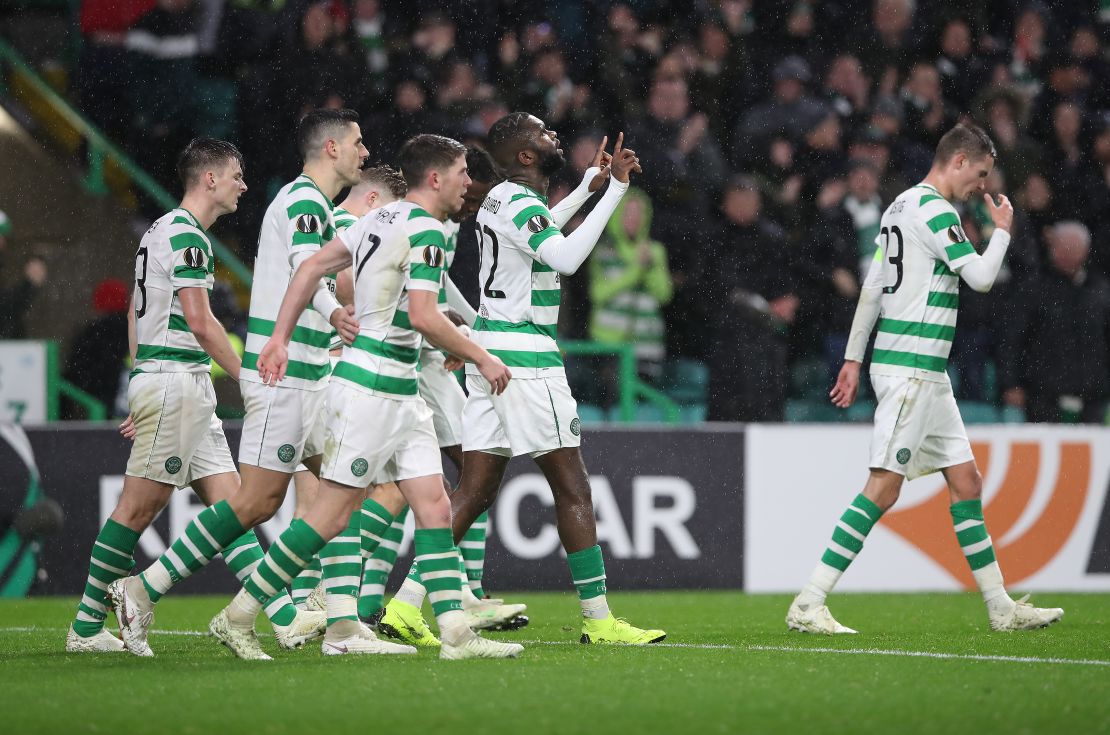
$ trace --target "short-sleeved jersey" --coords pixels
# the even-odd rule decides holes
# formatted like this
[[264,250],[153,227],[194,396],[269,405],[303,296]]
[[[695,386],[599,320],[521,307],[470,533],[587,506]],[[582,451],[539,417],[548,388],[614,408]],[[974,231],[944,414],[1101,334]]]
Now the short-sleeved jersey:
[[[560,275],[541,261],[536,251],[547,239],[560,233],[548,208],[546,198],[528,187],[507,181],[496,185],[490,192],[477,216],[478,239],[481,257],[479,284],[481,291],[479,313],[473,334],[475,340],[511,368],[515,378],[534,378],[561,375],[565,372],[556,337],[561,294]],[[468,373],[477,374],[476,366],[467,364]]]
[[883,213],[876,254],[865,285],[882,288],[880,315],[872,358],[871,372],[877,375],[902,376],[947,383],[946,365],[954,337],[958,311],[960,268],[975,259],[976,252],[963,230],[957,211],[933,187],[921,184],[902,193]]
[[[253,276],[247,338],[240,380],[262,382],[257,372],[257,357],[272,333],[275,321],[292,276],[295,263],[319,250],[323,244],[336,236],[332,203],[308,176],[303,174],[280,190],[267,209],[261,229]],[[299,317],[289,345],[289,362],[287,376],[280,386],[300,389],[317,390],[326,387],[330,366],[328,351],[334,332],[327,315],[321,315],[310,306]],[[334,291],[334,282],[328,286]]]
[[352,345],[346,345],[331,377],[364,392],[395,399],[414,399],[418,398],[417,367],[422,336],[412,328],[408,315],[408,292],[412,290],[436,292],[440,289],[445,243],[442,223],[416,204],[402,200],[370,212],[338,236],[352,254],[354,274],[355,308],[361,331]]
[[211,358],[201,347],[185,319],[178,292],[182,288],[205,288],[211,291],[214,281],[214,263],[210,241],[195,217],[185,209],[178,208],[157,219],[144,235],[136,252],[134,298],[137,346],[135,365],[132,374],[168,372],[210,372]]

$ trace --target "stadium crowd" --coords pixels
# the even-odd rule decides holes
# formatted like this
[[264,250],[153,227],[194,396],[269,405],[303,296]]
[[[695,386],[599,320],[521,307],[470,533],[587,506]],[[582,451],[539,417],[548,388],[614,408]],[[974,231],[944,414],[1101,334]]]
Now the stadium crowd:
[[[825,391],[841,361],[855,303],[885,205],[925,175],[938,137],[963,118],[987,128],[999,152],[989,191],[1009,193],[1018,210],[1006,272],[991,294],[964,293],[952,361],[960,398],[1022,407],[1031,421],[1103,421],[1110,392],[1110,70],[1107,52],[1110,5],[1093,1],[1050,3],[992,0],[970,6],[954,0],[686,0],[559,0],[472,0],[450,3],[354,0],[82,0],[77,93],[84,111],[169,185],[175,152],[197,133],[235,140],[245,154],[250,187],[235,221],[241,253],[249,262],[264,208],[277,187],[298,171],[292,131],[301,114],[320,105],[359,110],[372,161],[392,163],[402,141],[415,133],[436,132],[479,144],[493,121],[516,108],[533,112],[558,131],[569,163],[552,188],[554,202],[578,182],[601,136],[623,130],[645,169],[633,183],[644,191],[626,225],[612,227],[590,270],[566,281],[561,336],[637,341],[643,376],[655,381],[665,360],[699,360],[710,367],[709,419],[781,421],[801,364],[816,365]],[[453,279],[476,301],[476,254],[465,229]],[[980,201],[961,210],[971,241],[985,245],[992,228]],[[631,313],[622,338],[618,315]]]

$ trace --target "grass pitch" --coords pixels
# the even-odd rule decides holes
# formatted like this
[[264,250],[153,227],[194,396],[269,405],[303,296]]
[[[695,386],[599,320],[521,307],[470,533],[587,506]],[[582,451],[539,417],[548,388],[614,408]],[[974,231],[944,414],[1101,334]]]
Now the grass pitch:
[[427,650],[414,657],[322,657],[316,644],[296,652],[280,652],[267,634],[262,645],[277,659],[270,663],[240,662],[209,638],[181,633],[203,631],[224,598],[170,596],[159,606],[155,627],[151,640],[157,658],[141,659],[125,654],[73,655],[64,653],[64,637],[77,601],[53,598],[0,602],[0,699],[6,733],[332,733],[518,732],[523,733],[703,733],[722,732],[889,733],[1110,733],[1110,595],[1041,594],[1033,601],[1066,608],[1064,621],[1049,629],[1021,634],[990,633],[979,595],[837,595],[831,601],[834,614],[861,635],[830,638],[788,633],[783,623],[789,596],[705,592],[612,594],[613,609],[640,625],[667,629],[667,644],[640,649],[578,645],[577,605],[573,593],[509,595],[528,604],[533,623],[521,631],[493,635],[526,643],[525,655],[517,661],[444,662]]

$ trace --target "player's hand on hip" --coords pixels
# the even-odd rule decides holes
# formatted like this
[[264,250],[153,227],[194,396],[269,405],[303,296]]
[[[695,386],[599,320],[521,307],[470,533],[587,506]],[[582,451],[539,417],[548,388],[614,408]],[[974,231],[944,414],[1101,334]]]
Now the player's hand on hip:
[[264,384],[273,385],[284,378],[288,364],[288,354],[286,346],[279,340],[269,339],[259,355],[257,362],[257,371]]
[[336,330],[344,343],[351,346],[359,333],[360,327],[358,322],[354,315],[354,305],[348,305],[334,310],[330,316],[329,321]]
[[485,360],[478,364],[478,368],[483,377],[489,381],[492,392],[497,396],[503,393],[512,377],[510,370],[500,359],[490,354]]
[[996,228],[1010,233],[1013,220],[1014,209],[1011,203],[1005,195],[999,195],[999,202],[996,206],[993,196],[989,193],[984,193],[984,198],[987,209]]
[[601,141],[589,168],[600,167],[599,173],[595,175],[588,185],[588,191],[592,193],[601,189],[605,182],[610,177],[612,157],[605,149],[607,147],[608,137],[604,136]]
[[846,361],[839,372],[836,383],[829,394],[833,404],[840,408],[848,408],[853,404],[857,396],[859,385],[860,363],[853,361]]
[[444,369],[449,372],[453,372],[462,368],[465,366],[465,361],[456,355],[448,354],[445,359],[444,364]]
[[642,173],[639,161],[634,151],[623,147],[623,131],[618,136],[612,156],[611,169],[612,175],[618,182],[629,183],[629,176],[631,172]]
[[133,415],[129,414],[123,422],[118,426],[119,433],[127,440],[133,441],[137,433]]

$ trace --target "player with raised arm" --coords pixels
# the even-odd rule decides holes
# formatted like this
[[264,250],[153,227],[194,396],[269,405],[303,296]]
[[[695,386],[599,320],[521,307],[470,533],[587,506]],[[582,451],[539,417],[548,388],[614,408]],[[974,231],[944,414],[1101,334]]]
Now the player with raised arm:
[[[239,487],[239,477],[215,410],[215,397],[209,371],[212,358],[234,379],[238,379],[241,364],[221,324],[211,313],[208,294],[214,283],[214,260],[206,230],[222,215],[236,211],[239,197],[245,190],[241,154],[231,143],[208,138],[194,139],[179,155],[178,172],[185,192],[179,207],[155,221],[142,239],[136,255],[136,282],[127,325],[134,368],[128,388],[130,414],[122,429],[133,443],[120,499],[94,543],[85,591],[67,638],[67,651],[128,651],[141,656],[153,655],[143,639],[117,639],[103,629],[107,602],[134,565],[133,552],[141,534],[168,503],[174,488],[190,485],[208,506],[194,523],[202,538],[186,543],[178,542],[166,553],[167,573],[186,576],[220,551],[205,543],[208,535],[225,533],[234,543],[224,559],[235,574],[249,573],[263,556],[253,532],[245,533],[225,502]],[[282,592],[266,605],[280,640],[293,646],[320,632],[323,617],[297,612]]]
[[[867,534],[898,498],[904,481],[941,471],[949,488],[955,535],[984,599],[991,629],[1008,631],[1040,628],[1060,620],[1063,609],[1039,608],[1008,596],[984,520],[981,500],[983,483],[945,370],[957,322],[960,279],[976,291],[987,292],[992,288],[1008,249],[1014,209],[1004,195],[997,204],[984,188],[997,156],[994,144],[983,130],[970,125],[957,125],[939,140],[931,170],[922,183],[903,192],[883,213],[875,258],[861,291],[842,368],[830,394],[833,404],[846,409],[857,397],[860,370],[871,333],[877,328],[870,373],[877,401],[867,483],[838,521],[829,544],[810,579],[789,607],[785,623],[792,630],[825,634],[856,633],[834,619],[824,601],[863,546]],[[996,228],[982,256],[970,244],[951,201],[966,201],[980,193]]]
[[[209,623],[211,632],[242,659],[266,660],[254,633],[254,621],[265,600],[294,577],[312,556],[346,527],[370,482],[396,482],[417,519],[415,542],[418,567],[430,593],[442,640],[441,659],[517,657],[523,647],[479,638],[468,626],[461,609],[461,562],[450,533],[451,507],[443,484],[440,454],[429,409],[418,392],[416,371],[421,335],[459,359],[476,362],[492,394],[503,392],[512,375],[501,361],[465,337],[437,308],[445,246],[442,220],[460,207],[468,182],[463,145],[442,136],[420,135],[407,142],[398,155],[410,191],[404,200],[368,214],[300,266],[287,290],[271,338],[258,358],[261,377],[274,383],[286,377],[290,362],[287,349],[297,319],[322,274],[354,266],[355,305],[360,331],[335,369],[328,397],[325,453],[317,498],[303,519],[295,519],[230,604]],[[325,654],[358,653],[371,632],[353,615],[330,626],[322,647]],[[397,324],[403,312],[410,326]]]
[[[246,410],[238,460],[243,483],[227,503],[242,529],[249,529],[271,517],[283,502],[292,472],[299,462],[318,472],[323,445],[323,407],[330,368],[328,349],[333,328],[349,341],[357,334],[357,322],[333,296],[334,286],[322,278],[315,285],[311,309],[301,310],[290,351],[289,379],[279,386],[264,384],[257,371],[257,354],[268,338],[293,271],[335,235],[332,199],[342,188],[358,183],[361,166],[368,154],[362,140],[356,112],[326,109],[309,112],[298,125],[297,144],[304,162],[302,174],[281,189],[268,207],[263,221],[254,269],[247,340],[239,382]],[[136,578],[122,581],[112,599],[124,637],[144,646],[155,603],[184,575],[172,557],[179,543],[196,545],[197,537],[217,552],[236,539],[227,533],[206,533],[197,527],[203,513],[165,555]],[[325,578],[329,575],[329,560],[333,571],[346,571],[345,558],[321,558]],[[197,569],[207,563],[211,556],[196,558]]]
[[[488,518],[486,510],[469,527],[458,545],[463,557],[471,595],[464,590],[464,608],[474,629],[515,630],[528,624],[525,604],[505,605],[503,600],[489,599],[487,605],[476,605],[477,598],[485,596],[482,585]],[[457,468],[462,469],[461,424],[465,396],[452,379],[450,386],[440,376],[448,374],[440,367],[426,364],[422,351],[421,390],[436,417],[436,429],[443,449],[455,462]],[[431,647],[439,645],[423,618],[421,609],[426,593],[414,565],[396,595],[391,599],[378,623],[381,632],[413,645]],[[468,167],[473,181],[467,192],[465,206],[444,225],[448,235],[448,268],[453,257],[453,244],[461,223],[477,214],[493,186],[501,182],[502,177],[490,155],[483,150],[473,147],[467,150]],[[600,189],[608,178],[611,156],[605,152],[608,138],[603,138],[581,183],[553,212],[553,217],[569,219],[589,196]],[[441,309],[448,305],[459,313],[466,325],[474,325],[478,317],[445,273],[445,287],[440,297]],[[436,380],[429,380],[425,375],[434,375]],[[399,536],[400,529],[390,529]]]
[[665,631],[639,629],[613,616],[607,604],[604,562],[597,536],[589,479],[580,452],[580,422],[555,338],[560,300],[560,276],[574,274],[589,255],[628,186],[630,173],[640,169],[634,152],[623,148],[623,134],[618,136],[612,155],[610,185],[593,210],[569,237],[559,231],[591,194],[577,191],[553,210],[547,207],[546,194],[550,178],[565,162],[556,133],[534,116],[517,111],[495,122],[489,133],[490,151],[508,179],[492,189],[478,215],[481,255],[479,317],[473,330],[476,341],[511,367],[515,378],[503,395],[490,391],[468,365],[468,396],[463,419],[464,466],[460,483],[452,498],[455,538],[460,540],[476,518],[493,504],[511,456],[531,455],[552,487],[558,530],[578,595],[583,619],[580,639],[584,643],[646,644],[664,640]]

